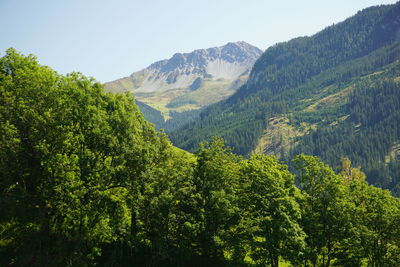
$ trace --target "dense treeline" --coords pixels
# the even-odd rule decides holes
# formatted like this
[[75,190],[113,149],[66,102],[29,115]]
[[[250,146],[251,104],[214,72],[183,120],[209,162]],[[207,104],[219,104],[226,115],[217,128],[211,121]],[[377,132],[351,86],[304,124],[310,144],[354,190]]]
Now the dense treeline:
[[197,119],[201,111],[201,109],[197,109],[199,110],[190,110],[179,112],[174,111],[170,111],[169,116],[170,114],[170,119],[166,120],[164,124],[159,128],[163,128],[166,132],[167,133],[174,131],[181,128],[183,126],[189,122],[193,121],[193,120]]
[[45,66],[39,65],[33,56],[23,56],[10,48],[0,62],[0,266],[205,266],[244,266],[259,265],[278,266],[283,263],[298,266],[395,266],[400,260],[400,201],[387,191],[368,185],[360,169],[352,168],[349,159],[341,159],[341,171],[337,173],[316,157],[300,155],[293,162],[295,169],[293,173],[275,158],[263,155],[254,155],[246,159],[232,153],[220,137],[202,144],[195,156],[173,147],[165,137],[146,122],[130,95],[105,93],[100,84],[78,73],[62,76]]
[[[329,27],[310,37],[300,37],[284,43],[280,43],[268,48],[255,64],[247,84],[241,87],[234,95],[222,102],[212,105],[201,112],[199,118],[189,123],[178,130],[169,134],[174,144],[189,151],[196,151],[198,144],[214,135],[222,136],[235,153],[245,156],[249,156],[258,143],[261,136],[268,127],[269,119],[282,116],[291,117],[290,124],[297,128],[303,122],[313,124],[320,129],[318,133],[307,135],[303,141],[301,136],[291,146],[301,145],[292,152],[292,156],[302,152],[317,155],[333,166],[338,166],[338,155],[346,155],[359,166],[365,166],[370,180],[376,185],[398,191],[399,164],[397,159],[385,164],[385,158],[400,139],[397,133],[399,122],[396,118],[399,108],[391,109],[391,118],[383,120],[373,129],[369,123],[364,123],[358,134],[354,132],[356,128],[340,129],[323,125],[351,114],[351,117],[360,116],[368,119],[383,116],[374,106],[379,99],[381,108],[400,96],[399,90],[380,92],[376,82],[365,79],[363,86],[376,89],[367,91],[369,98],[374,98],[374,94],[380,97],[374,101],[367,101],[362,95],[362,91],[358,90],[351,100],[358,98],[365,103],[356,109],[349,108],[350,104],[343,108],[324,107],[314,112],[303,112],[307,107],[323,98],[337,93],[357,83],[366,76],[382,72],[392,67],[391,81],[400,75],[399,68],[393,67],[399,64],[400,56],[400,44],[397,33],[400,26],[400,2],[393,5],[371,7],[338,24]],[[341,98],[342,106],[347,104],[348,98]],[[385,132],[391,132],[390,138],[385,138]],[[331,135],[325,136],[326,131],[332,131]]]
[[[398,197],[400,193],[399,158],[399,153],[392,149],[399,144],[400,136],[400,91],[400,83],[394,81],[400,73],[400,64],[396,63],[381,73],[372,75],[352,84],[353,89],[348,97],[348,101],[324,114],[325,123],[320,125],[318,129],[299,139],[298,144],[291,152],[292,157],[301,152],[319,156],[333,166],[339,166],[337,155],[347,156],[358,166],[366,166],[365,170],[370,182],[380,187],[391,189]],[[318,119],[319,112],[304,112],[298,114],[294,120],[311,122]],[[341,115],[346,115],[347,119],[337,124],[331,124]],[[308,113],[306,119],[304,113]]]
[[148,105],[140,101],[136,100],[136,103],[141,112],[147,121],[153,123],[157,129],[162,129],[165,121],[163,116],[160,111],[155,109]]
[[292,110],[306,97],[317,93],[326,86],[341,83],[375,71],[384,66],[392,63],[400,58],[399,45],[396,35],[399,25],[400,3],[393,5],[372,7],[364,10],[341,23],[328,27],[324,30],[310,37],[297,38],[285,43],[280,43],[268,48],[255,64],[247,83],[243,86],[233,95],[226,100],[206,108],[200,115],[199,119],[170,134],[172,140],[174,144],[187,150],[194,151],[200,142],[207,139],[213,135],[222,135],[235,152],[247,156],[254,148],[265,127],[269,118]]

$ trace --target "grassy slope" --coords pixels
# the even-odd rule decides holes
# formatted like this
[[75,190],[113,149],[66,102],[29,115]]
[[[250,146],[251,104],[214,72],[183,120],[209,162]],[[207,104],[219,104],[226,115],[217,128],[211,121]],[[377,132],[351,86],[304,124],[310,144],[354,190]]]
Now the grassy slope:
[[[344,108],[349,102],[349,96],[354,88],[371,80],[378,80],[384,78],[388,78],[394,81],[400,81],[398,67],[400,63],[398,61],[387,66],[379,71],[375,71],[361,77],[357,77],[346,83],[337,83],[321,89],[319,93],[298,102],[298,105],[293,108],[295,112],[280,115],[269,119],[265,130],[259,139],[256,147],[252,153],[259,153],[274,154],[279,157],[283,157],[288,155],[290,149],[294,149],[303,135],[310,134],[318,128],[327,126],[340,127],[342,122],[349,118],[348,111]],[[310,121],[310,117],[319,118],[323,119]]]

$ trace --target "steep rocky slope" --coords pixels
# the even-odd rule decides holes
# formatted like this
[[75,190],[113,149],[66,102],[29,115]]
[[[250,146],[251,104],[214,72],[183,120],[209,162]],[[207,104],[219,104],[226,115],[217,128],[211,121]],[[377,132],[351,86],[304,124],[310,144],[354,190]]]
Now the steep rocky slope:
[[255,62],[262,53],[260,49],[244,42],[232,42],[220,47],[196,50],[190,53],[176,53],[169,59],[156,62],[152,64],[148,67],[129,76],[118,80],[106,83],[105,86],[107,90],[115,92],[131,91],[136,95],[137,99],[161,111],[168,119],[170,110],[179,111],[197,109],[224,99],[234,93],[246,80],[250,70]]

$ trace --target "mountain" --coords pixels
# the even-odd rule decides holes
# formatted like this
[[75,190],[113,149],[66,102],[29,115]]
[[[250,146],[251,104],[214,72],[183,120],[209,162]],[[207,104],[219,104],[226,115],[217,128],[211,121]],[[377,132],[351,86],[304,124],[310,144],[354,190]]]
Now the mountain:
[[[171,118],[170,111],[179,112],[198,109],[224,99],[231,95],[245,82],[254,63],[262,53],[261,50],[245,42],[232,42],[223,46],[206,49],[202,49],[196,50],[190,53],[176,53],[169,59],[156,62],[152,64],[148,67],[129,76],[118,80],[106,83],[105,87],[107,91],[119,92],[132,91],[138,100],[162,112],[166,119]],[[144,114],[147,117],[146,111]]]
[[259,152],[276,155],[285,160],[289,160],[295,154],[305,152],[319,156],[333,166],[337,166],[341,156],[348,156],[355,164],[364,167],[370,180],[375,184],[392,189],[399,187],[398,194],[400,194],[400,167],[397,163],[400,140],[400,91],[398,90],[400,78],[399,62],[400,58],[400,2],[393,5],[376,6],[365,9],[344,21],[329,27],[310,37],[299,37],[287,42],[277,44],[267,49],[254,65],[247,82],[231,96],[225,100],[205,108],[199,115],[199,119],[192,121],[170,135],[175,145],[193,151],[199,143],[215,135],[223,136],[234,151],[243,155]]
[[190,53],[176,53],[169,59],[159,61],[152,64],[148,67],[129,76],[118,80],[106,83],[105,86],[107,90],[116,92],[129,91],[133,92],[139,100],[146,103],[159,108],[164,111],[169,110],[175,110],[196,109],[205,106],[223,99],[232,94],[238,87],[244,83],[250,70],[254,63],[263,52],[256,47],[244,42],[236,42],[234,43],[229,43],[223,46],[196,50]]

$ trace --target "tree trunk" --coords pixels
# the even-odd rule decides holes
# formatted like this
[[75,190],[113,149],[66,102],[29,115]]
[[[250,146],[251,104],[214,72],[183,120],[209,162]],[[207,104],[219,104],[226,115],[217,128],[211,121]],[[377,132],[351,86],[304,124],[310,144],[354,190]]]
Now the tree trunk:
[[274,260],[275,261],[274,265],[275,267],[279,267],[279,258],[277,255]]
[[270,254],[270,258],[271,266],[274,267],[279,267],[279,256],[271,255]]
[[138,231],[137,222],[137,213],[135,209],[133,208],[135,207],[131,207],[131,222],[130,231],[131,237],[135,236]]

